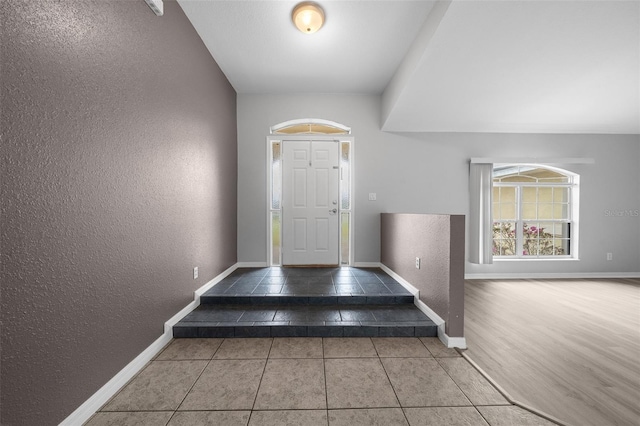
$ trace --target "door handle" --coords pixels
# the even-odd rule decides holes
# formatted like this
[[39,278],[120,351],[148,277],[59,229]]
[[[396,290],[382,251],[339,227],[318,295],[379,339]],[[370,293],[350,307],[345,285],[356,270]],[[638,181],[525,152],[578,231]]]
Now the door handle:
[[332,214],[336,214],[337,212],[337,208],[333,208],[335,209],[330,210],[328,211]]

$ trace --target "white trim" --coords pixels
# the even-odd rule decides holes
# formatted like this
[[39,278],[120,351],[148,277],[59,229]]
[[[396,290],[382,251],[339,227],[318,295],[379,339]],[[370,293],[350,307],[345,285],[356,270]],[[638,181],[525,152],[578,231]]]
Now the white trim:
[[521,262],[525,261],[526,263],[531,262],[579,262],[581,259],[563,255],[561,256],[541,256],[519,257],[514,256],[512,257],[502,256],[498,257],[494,257],[494,263],[500,263]]
[[239,268],[250,268],[269,267],[268,262],[239,262],[236,264],[238,269]]
[[[350,208],[344,211],[349,211],[349,254],[348,265],[350,266],[355,264],[355,228],[354,224],[355,222],[355,185],[354,180],[356,167],[355,163],[356,159],[355,150],[355,138],[348,139],[344,139],[340,141],[340,150],[339,154],[340,162],[342,161],[342,142],[349,142],[349,165],[350,169],[349,174],[349,194],[350,200],[349,204]],[[341,208],[340,210],[341,214],[343,211]],[[340,256],[342,259],[342,251]]]
[[151,360],[171,341],[172,336],[166,332],[162,335],[126,366],[63,421],[58,425],[63,426],[71,426],[83,424],[87,421],[112,397]]
[[[407,281],[384,264],[378,263],[379,267],[398,282],[417,298],[419,297],[419,290]],[[440,319],[442,322],[444,321]]]
[[431,319],[438,327],[438,337],[443,344],[448,348],[455,348],[466,349],[467,347],[465,337],[451,337],[447,335],[445,330],[446,324],[443,319],[416,296],[414,296],[414,302],[415,306]]
[[125,385],[145,367],[173,338],[172,331],[172,327],[200,304],[200,296],[239,267],[238,262],[202,286],[194,292],[194,300],[167,321],[164,326],[164,333],[128,364],[65,419],[58,425],[63,426],[72,426],[82,424],[87,421],[110,399]]
[[236,263],[207,283],[202,286],[194,292],[197,297],[199,303],[199,297],[215,285],[217,284],[241,266],[241,263]]
[[[267,209],[266,224],[267,233],[266,244],[267,264],[271,265],[273,261],[273,254],[272,250],[273,238],[272,216],[274,212],[273,205],[272,183],[273,175],[273,143],[280,141],[266,136],[266,158],[267,162],[266,167],[267,171],[266,188],[266,203]],[[282,161],[282,145],[281,143],[280,157],[280,161]],[[282,235],[280,232],[280,241],[282,241]],[[282,224],[282,215],[280,215],[280,220]],[[280,227],[282,230],[282,225]]]
[[437,325],[438,329],[438,337],[444,334],[445,322],[443,319],[423,302],[420,299],[416,298],[414,302],[415,306],[420,310],[426,315]]
[[443,335],[439,335],[440,339],[446,347],[451,348],[467,349],[466,338],[464,337],[450,337],[445,333],[441,334]]
[[506,158],[502,157],[491,157],[487,158],[477,157],[472,157],[469,163],[476,164],[485,164],[489,163],[494,164],[565,164],[595,164],[595,160],[592,158],[547,158],[525,157],[510,157]]
[[163,16],[164,11],[163,2],[162,0],[145,0],[145,1],[152,11],[158,16]]
[[414,295],[414,302],[415,306],[434,322],[438,328],[438,337],[445,346],[449,348],[454,348],[467,349],[465,337],[449,337],[445,331],[445,321],[427,305],[419,299],[419,290],[399,275],[385,265],[380,263],[379,267],[397,281],[410,292]]
[[465,279],[469,280],[480,279],[583,279],[614,278],[640,278],[640,272],[574,272],[568,273],[556,272],[558,273],[551,272],[549,273],[469,273],[465,274]]
[[381,264],[378,262],[353,262],[355,263],[351,266],[365,268],[381,267]]

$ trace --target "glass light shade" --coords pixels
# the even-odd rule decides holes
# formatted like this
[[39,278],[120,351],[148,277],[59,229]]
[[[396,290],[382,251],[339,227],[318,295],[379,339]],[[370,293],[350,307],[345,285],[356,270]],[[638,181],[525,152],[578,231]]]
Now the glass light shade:
[[302,32],[306,34],[310,34],[314,33],[320,29],[324,22],[324,12],[320,6],[311,2],[304,2],[297,5],[292,12],[292,20],[296,27]]

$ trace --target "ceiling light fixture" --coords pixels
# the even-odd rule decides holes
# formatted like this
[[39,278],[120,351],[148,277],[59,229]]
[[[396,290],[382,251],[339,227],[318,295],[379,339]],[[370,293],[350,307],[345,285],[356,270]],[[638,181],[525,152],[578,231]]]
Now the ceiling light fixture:
[[316,32],[322,27],[325,18],[323,9],[315,3],[311,2],[301,2],[293,9],[292,16],[292,20],[295,26],[302,32],[306,34],[311,34]]

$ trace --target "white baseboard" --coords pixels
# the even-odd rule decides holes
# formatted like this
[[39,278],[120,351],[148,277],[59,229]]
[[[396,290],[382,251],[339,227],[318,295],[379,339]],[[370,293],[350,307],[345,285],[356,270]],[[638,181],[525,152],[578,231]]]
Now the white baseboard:
[[397,281],[417,298],[419,298],[419,290],[412,285],[407,281],[399,275],[385,265],[383,264],[379,264],[379,267],[385,272]]
[[416,296],[414,299],[414,304],[438,326],[438,337],[443,344],[448,348],[452,348],[467,349],[466,338],[462,337],[451,337],[447,335],[445,329],[446,325],[443,319]]
[[450,337],[444,333],[442,335],[438,335],[440,339],[446,347],[451,348],[467,349],[466,338],[462,337]]
[[381,264],[378,262],[354,262],[353,266],[355,267],[368,268],[380,267]]
[[267,267],[269,266],[267,262],[239,262],[236,264],[237,268],[254,268]]
[[419,309],[437,325],[438,329],[438,337],[447,348],[455,348],[466,349],[466,339],[463,337],[449,337],[445,331],[445,321],[419,298],[419,290],[384,264],[379,264],[380,268],[397,281],[410,292],[414,295],[414,303],[418,309]]
[[240,267],[238,263],[236,263],[207,283],[205,284],[194,292],[196,297],[193,299],[197,299],[199,302],[199,297],[215,285],[217,284],[233,272],[239,267]]
[[164,326],[164,333],[128,364],[87,400],[64,420],[60,424],[60,426],[74,426],[82,424],[87,421],[129,381],[143,369],[173,338],[172,331],[172,327],[200,304],[200,296],[235,270],[239,264],[235,264],[198,289],[194,293],[194,300],[167,321]]
[[471,280],[476,279],[573,279],[626,278],[640,278],[640,272],[597,272],[593,273],[583,272],[575,272],[573,273],[469,273],[465,274],[465,279]]
[[59,426],[75,426],[83,424],[87,421],[112,397],[132,378],[168,344],[172,338],[171,334],[166,332],[162,335],[126,366],[78,408],[59,424]]

